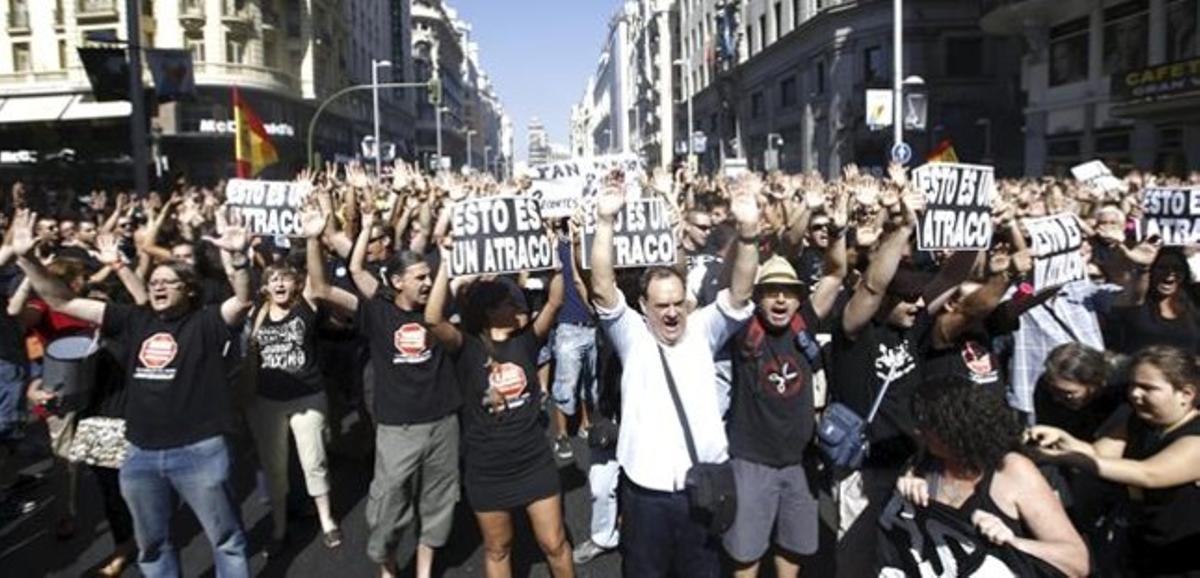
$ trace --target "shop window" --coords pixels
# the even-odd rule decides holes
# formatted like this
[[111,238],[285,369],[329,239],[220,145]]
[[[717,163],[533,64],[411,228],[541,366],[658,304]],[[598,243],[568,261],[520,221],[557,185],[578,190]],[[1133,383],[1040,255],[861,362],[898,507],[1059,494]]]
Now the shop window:
[[1196,30],[1197,22],[1198,0],[1171,0],[1167,7],[1167,61],[1176,61],[1191,58],[1197,55],[1196,44]]
[[26,42],[12,44],[13,71],[18,73],[31,71],[31,67],[30,44]]
[[983,39],[979,37],[955,37],[946,39],[946,76],[953,78],[963,78],[978,77],[983,75]]
[[756,92],[751,95],[750,103],[751,105],[751,119],[757,119],[762,117],[765,111],[765,100],[762,92]]
[[885,67],[883,51],[881,46],[873,46],[867,48],[863,53],[863,79],[865,84],[870,85],[886,81],[887,73]]
[[1086,80],[1088,75],[1089,52],[1088,47],[1088,18],[1084,17],[1052,27],[1050,31],[1050,60],[1049,85],[1056,86]]
[[783,79],[780,83],[780,104],[781,108],[789,108],[795,106],[798,101],[797,79],[793,76]]
[[1148,27],[1149,23],[1148,0],[1130,1],[1104,10],[1104,40],[1103,73],[1108,75],[1145,67],[1148,61],[1149,32]]

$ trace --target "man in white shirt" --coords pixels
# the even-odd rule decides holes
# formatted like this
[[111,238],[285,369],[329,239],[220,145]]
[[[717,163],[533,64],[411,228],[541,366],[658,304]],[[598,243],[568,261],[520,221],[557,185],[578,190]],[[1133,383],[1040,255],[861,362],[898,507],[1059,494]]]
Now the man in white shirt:
[[665,267],[651,267],[642,277],[640,303],[644,316],[629,310],[623,294],[616,288],[613,255],[614,221],[625,201],[622,187],[608,187],[597,201],[598,222],[592,253],[592,295],[600,321],[623,364],[621,426],[617,455],[626,477],[623,492],[623,575],[653,578],[673,574],[697,578],[716,577],[720,571],[718,541],[709,535],[707,523],[690,512],[684,489],[685,474],[692,464],[659,353],[660,347],[669,365],[702,463],[719,463],[728,460],[727,441],[717,402],[714,355],[751,316],[753,284],[758,262],[757,238],[759,215],[757,195],[762,183],[755,179],[739,182],[731,206],[739,234],[730,288],[721,292],[715,303],[687,314],[685,282],[678,271]]

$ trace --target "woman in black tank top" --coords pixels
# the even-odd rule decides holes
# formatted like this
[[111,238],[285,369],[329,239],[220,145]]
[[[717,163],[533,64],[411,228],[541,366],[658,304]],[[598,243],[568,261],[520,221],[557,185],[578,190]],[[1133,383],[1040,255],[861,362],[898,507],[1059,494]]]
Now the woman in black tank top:
[[[912,408],[926,458],[898,480],[898,493],[919,510],[937,510],[936,514],[915,511],[915,517],[959,518],[970,523],[960,525],[974,528],[976,535],[963,538],[975,546],[999,546],[994,564],[1005,564],[1010,573],[1025,574],[1020,568],[1048,566],[1047,573],[1081,577],[1087,575],[1089,566],[1086,546],[1070,522],[1060,501],[1030,459],[1021,454],[1022,428],[1014,412],[1008,407],[1000,390],[979,386],[959,376],[947,376],[925,381],[916,389]],[[886,529],[895,522],[886,518],[895,508],[888,508],[880,524]],[[978,548],[960,548],[965,555]]]
[[1133,411],[1132,415],[1122,415],[1092,444],[1085,443],[1056,428],[1041,426],[1033,428],[1033,436],[1047,458],[1091,473],[1103,479],[1122,484],[1127,487],[1133,514],[1129,530],[1132,552],[1130,557],[1138,576],[1200,577],[1200,485],[1200,411],[1196,410],[1197,390],[1200,385],[1200,363],[1194,354],[1169,346],[1154,346],[1138,352],[1131,361],[1128,398]]

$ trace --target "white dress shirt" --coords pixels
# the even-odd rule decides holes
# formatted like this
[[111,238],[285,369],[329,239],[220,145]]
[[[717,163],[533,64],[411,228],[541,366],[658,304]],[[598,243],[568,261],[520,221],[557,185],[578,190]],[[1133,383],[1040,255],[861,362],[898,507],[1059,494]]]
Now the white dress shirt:
[[[599,321],[624,365],[621,380],[622,406],[617,458],[625,473],[635,484],[653,490],[671,492],[683,490],[686,471],[692,466],[682,429],[669,390],[657,349],[659,343],[642,315],[629,310],[618,290],[617,306],[610,310],[597,306]],[[722,290],[713,304],[697,310],[688,316],[686,332],[674,346],[662,346],[686,413],[700,462],[717,463],[726,461],[728,444],[717,402],[714,354],[750,318],[754,307],[751,302],[736,311],[729,302],[729,290]]]

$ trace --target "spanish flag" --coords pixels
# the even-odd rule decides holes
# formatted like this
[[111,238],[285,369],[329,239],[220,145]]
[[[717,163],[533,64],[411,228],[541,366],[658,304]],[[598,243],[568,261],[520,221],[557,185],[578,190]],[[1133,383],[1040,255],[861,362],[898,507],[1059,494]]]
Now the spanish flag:
[[235,146],[236,169],[238,178],[254,178],[266,167],[278,162],[277,151],[266,132],[262,122],[246,102],[241,99],[238,88],[233,86],[233,103],[236,127]]
[[927,162],[938,162],[955,163],[959,162],[956,152],[950,140],[947,139],[940,142],[938,146],[927,155]]

